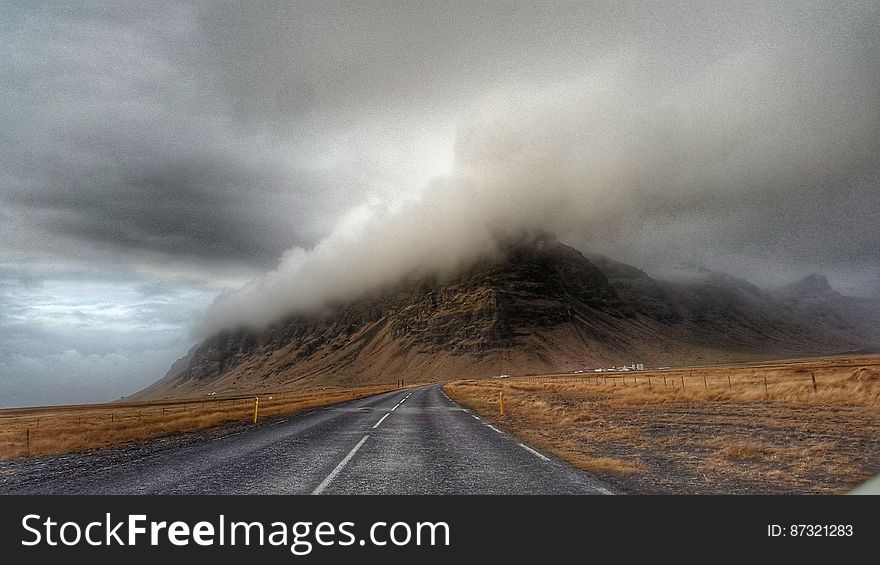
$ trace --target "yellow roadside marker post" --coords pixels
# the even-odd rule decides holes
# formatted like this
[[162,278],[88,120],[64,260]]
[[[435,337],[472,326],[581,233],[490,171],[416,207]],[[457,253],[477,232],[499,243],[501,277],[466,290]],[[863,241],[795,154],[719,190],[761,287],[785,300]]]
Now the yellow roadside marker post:
[[500,412],[500,416],[504,417],[504,415],[503,392],[499,392],[499,400]]
[[259,397],[255,397],[255,401],[253,419],[253,423],[256,424],[258,416],[259,402]]

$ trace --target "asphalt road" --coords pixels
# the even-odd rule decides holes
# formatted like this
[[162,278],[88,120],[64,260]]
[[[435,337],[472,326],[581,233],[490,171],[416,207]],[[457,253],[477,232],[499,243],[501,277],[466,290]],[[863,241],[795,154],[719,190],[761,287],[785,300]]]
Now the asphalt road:
[[117,448],[0,464],[0,493],[39,494],[537,494],[613,494],[611,487],[559,460],[541,453],[500,431],[446,397],[438,384],[386,393],[252,426],[242,426],[226,433],[191,435],[186,439],[149,442],[135,447]]

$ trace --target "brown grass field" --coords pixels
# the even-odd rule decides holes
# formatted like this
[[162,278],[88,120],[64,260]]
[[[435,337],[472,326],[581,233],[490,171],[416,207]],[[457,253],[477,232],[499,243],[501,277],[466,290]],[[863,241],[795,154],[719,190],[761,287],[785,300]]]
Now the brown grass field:
[[[447,394],[522,439],[633,493],[775,494],[780,493],[840,493],[880,472],[880,356],[860,356],[630,373],[594,373],[454,382],[446,385]],[[499,415],[499,392],[503,392],[504,416]]]
[[[0,410],[0,459],[10,459],[105,447],[156,438],[180,432],[194,431],[227,423],[252,421],[255,401],[252,396],[186,399],[137,403],[118,403]],[[356,399],[394,389],[389,385],[299,392],[259,393],[259,419],[293,414],[317,407]]]

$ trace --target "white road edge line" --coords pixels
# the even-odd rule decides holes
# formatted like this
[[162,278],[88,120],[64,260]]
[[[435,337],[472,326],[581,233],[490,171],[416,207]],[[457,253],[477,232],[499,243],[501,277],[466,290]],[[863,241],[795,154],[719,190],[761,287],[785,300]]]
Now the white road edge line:
[[390,414],[390,412],[388,412],[372,427],[372,429],[376,429]]
[[479,417],[473,414],[471,414],[472,417],[479,421],[480,419]]
[[616,494],[603,487],[598,486],[594,488],[605,495],[614,495]]
[[500,434],[503,434],[503,432],[497,428],[490,424],[486,424],[487,426],[495,431]]
[[526,450],[538,457],[546,461],[550,461],[550,459],[544,455],[540,453],[528,446],[522,443],[518,444]]
[[311,494],[314,495],[318,495],[322,493],[338,475],[370,436],[366,434],[359,442],[333,470],[314,490]]
[[398,408],[400,404],[398,404],[396,405],[392,408],[390,412],[392,412]]

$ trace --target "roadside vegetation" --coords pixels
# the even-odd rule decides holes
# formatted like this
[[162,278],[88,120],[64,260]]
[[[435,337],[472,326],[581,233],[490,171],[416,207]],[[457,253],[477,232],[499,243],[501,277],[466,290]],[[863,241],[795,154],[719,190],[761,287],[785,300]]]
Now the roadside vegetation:
[[[633,493],[842,493],[880,471],[880,357],[871,356],[627,373],[591,373],[452,382],[444,388],[451,397],[532,444]],[[499,393],[503,393],[504,416],[500,416]]]
[[[177,433],[193,431],[236,422],[253,422],[255,396],[239,396],[232,397],[215,396],[165,401],[122,404],[118,403],[0,410],[0,459],[10,459],[98,448],[152,439]],[[356,399],[394,389],[393,385],[376,386],[295,392],[260,393],[258,421],[293,414],[317,407]]]

